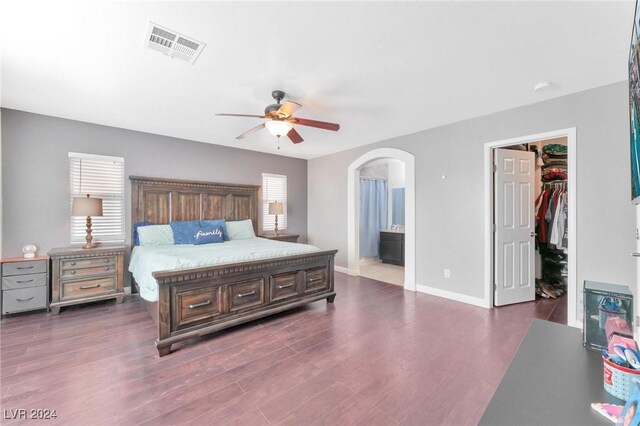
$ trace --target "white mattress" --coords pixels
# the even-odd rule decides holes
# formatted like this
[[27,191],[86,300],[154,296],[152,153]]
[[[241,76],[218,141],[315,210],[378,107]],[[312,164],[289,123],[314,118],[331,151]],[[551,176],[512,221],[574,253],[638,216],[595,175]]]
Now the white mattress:
[[317,247],[309,245],[277,241],[261,238],[251,238],[211,244],[195,245],[138,246],[133,248],[129,268],[140,289],[141,297],[152,302],[158,300],[158,287],[151,273],[158,271],[172,270],[250,261],[309,253],[319,251]]

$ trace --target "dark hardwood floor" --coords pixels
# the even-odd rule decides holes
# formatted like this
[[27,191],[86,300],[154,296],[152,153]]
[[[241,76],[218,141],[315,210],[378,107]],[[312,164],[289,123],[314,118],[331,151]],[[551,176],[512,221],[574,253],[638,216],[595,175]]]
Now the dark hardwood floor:
[[[6,317],[0,324],[0,401],[3,409],[56,409],[58,418],[45,424],[83,425],[90,424],[227,424],[250,425],[272,424],[387,425],[474,424],[478,422],[533,318],[553,319],[556,305],[544,300],[489,310],[418,293],[405,292],[401,287],[336,273],[336,303],[317,302],[290,312],[220,332],[193,344],[185,344],[166,358],[159,358],[153,344],[156,327],[136,297],[128,297],[122,305],[106,302],[66,308],[55,318],[42,313]],[[3,419],[1,424],[21,424],[26,422]]]

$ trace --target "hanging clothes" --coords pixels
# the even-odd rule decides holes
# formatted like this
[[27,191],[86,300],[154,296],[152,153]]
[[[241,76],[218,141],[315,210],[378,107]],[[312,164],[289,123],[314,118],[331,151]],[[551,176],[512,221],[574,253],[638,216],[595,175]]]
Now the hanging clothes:
[[550,191],[546,190],[542,194],[542,198],[539,210],[536,218],[538,225],[537,236],[538,234],[538,241],[541,243],[547,243],[547,223],[545,219],[546,214],[548,207]]
[[567,194],[563,183],[556,183],[549,185],[545,185],[541,193],[536,200],[536,212],[537,242],[541,244],[546,244],[548,247],[566,250],[567,247],[565,235],[567,230],[568,211],[567,202]]
[[564,233],[564,223],[565,225],[564,216],[565,210],[566,194],[561,191],[558,196],[558,203],[555,210],[552,224],[551,229],[551,234],[549,240],[549,244],[553,246],[558,249],[563,249],[562,240]]

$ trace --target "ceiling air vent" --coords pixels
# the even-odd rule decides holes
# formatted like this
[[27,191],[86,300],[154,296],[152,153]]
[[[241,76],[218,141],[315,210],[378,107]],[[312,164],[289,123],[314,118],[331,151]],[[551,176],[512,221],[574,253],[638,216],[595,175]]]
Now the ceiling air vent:
[[144,44],[151,49],[158,51],[173,58],[180,59],[193,64],[205,46],[205,43],[203,43],[179,33],[151,22],[149,22],[145,36]]

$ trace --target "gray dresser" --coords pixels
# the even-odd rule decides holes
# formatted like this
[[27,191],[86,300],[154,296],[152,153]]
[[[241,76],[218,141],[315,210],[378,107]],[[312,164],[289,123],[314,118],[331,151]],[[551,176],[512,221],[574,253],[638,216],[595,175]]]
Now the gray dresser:
[[41,309],[48,309],[49,293],[49,277],[48,272],[49,258],[44,256],[29,259],[21,258],[9,258],[1,260],[2,290],[1,295],[2,315]]

